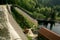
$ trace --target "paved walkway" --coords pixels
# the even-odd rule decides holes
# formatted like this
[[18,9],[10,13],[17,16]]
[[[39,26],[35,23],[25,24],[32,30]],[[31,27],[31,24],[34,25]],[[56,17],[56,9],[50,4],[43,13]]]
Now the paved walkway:
[[11,14],[9,14],[9,12],[7,10],[6,5],[0,5],[1,8],[2,6],[3,10],[2,10],[6,15],[7,23],[10,34],[12,38],[11,40],[28,40],[26,36],[26,34],[25,36],[21,28],[20,27],[13,18]]
[[13,27],[17,33],[21,38],[23,40],[28,40],[26,36],[23,32],[21,28],[14,19],[12,15],[8,13],[8,18],[10,23]]
[[[8,12],[6,8],[6,6],[2,6],[4,10],[4,12],[6,15],[7,21],[8,29],[11,35],[12,39],[10,40],[15,40],[15,39],[19,40],[23,40],[21,38],[17,33],[13,27],[10,23],[8,17]],[[20,39],[17,39],[18,38]]]

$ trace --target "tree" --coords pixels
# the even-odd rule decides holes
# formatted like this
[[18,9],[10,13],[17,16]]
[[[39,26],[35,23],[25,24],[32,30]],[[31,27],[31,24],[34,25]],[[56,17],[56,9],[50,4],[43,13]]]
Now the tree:
[[46,7],[44,7],[40,9],[40,13],[44,15],[44,17],[45,15],[47,20],[50,16],[51,12],[51,8],[49,7],[50,8]]

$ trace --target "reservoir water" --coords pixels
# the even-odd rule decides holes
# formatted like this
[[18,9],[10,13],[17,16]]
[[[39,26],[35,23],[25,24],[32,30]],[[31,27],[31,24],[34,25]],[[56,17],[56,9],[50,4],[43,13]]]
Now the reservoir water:
[[[55,25],[53,25],[52,30],[54,32],[60,35],[60,24],[59,23],[55,23]],[[47,28],[50,30],[50,24],[48,24]],[[39,28],[41,27],[45,27],[42,25],[40,25]]]

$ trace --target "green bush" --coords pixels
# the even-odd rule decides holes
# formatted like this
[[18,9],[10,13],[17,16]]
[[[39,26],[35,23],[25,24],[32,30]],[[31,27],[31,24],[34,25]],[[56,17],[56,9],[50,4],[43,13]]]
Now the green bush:
[[28,21],[30,20],[25,17],[19,14],[14,8],[13,6],[12,9],[11,9],[13,13],[12,14],[15,19],[19,25],[23,28],[27,28],[25,27],[30,28],[34,25],[31,21]]

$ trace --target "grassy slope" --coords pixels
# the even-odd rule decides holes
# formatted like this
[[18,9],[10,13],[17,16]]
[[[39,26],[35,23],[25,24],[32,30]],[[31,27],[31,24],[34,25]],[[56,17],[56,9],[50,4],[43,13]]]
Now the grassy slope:
[[17,8],[14,9],[18,12],[18,13],[24,17],[25,17],[25,19],[29,22],[30,22],[34,25],[38,26],[38,25],[37,21],[33,19],[28,15],[24,12]]

